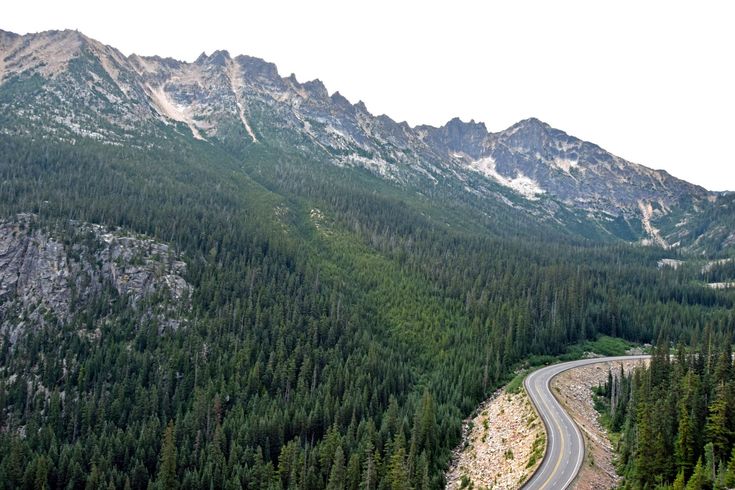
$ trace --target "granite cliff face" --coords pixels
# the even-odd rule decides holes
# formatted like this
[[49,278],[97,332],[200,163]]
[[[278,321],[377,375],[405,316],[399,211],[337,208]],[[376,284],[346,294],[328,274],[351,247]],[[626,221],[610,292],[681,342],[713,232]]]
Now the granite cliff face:
[[[607,233],[628,240],[642,239],[665,246],[676,245],[683,226],[718,199],[718,195],[658,171],[627,161],[532,118],[497,133],[489,132],[484,124],[453,119],[441,127],[411,126],[371,114],[363,103],[353,104],[337,92],[330,94],[319,80],[300,83],[295,76],[281,77],[275,65],[249,56],[232,57],[225,50],[202,55],[192,63],[157,57],[128,56],[74,31],[53,31],[22,36],[0,31],[0,113],[13,114],[13,124],[0,117],[0,134],[33,136],[75,142],[89,137],[110,145],[137,146],[153,135],[165,147],[165,127],[205,143],[235,152],[260,143],[340,166],[363,168],[393,183],[425,193],[438,187],[455,189],[480,203],[489,199],[526,210],[544,221],[560,220],[560,209],[597,224]],[[612,222],[624,223],[625,233],[615,231]]]
[[[176,328],[180,325],[175,313],[188,305],[191,288],[184,278],[186,264],[177,258],[166,244],[141,237],[128,236],[118,231],[110,231],[98,225],[75,223],[63,231],[52,231],[39,227],[34,216],[22,215],[15,220],[0,222],[0,334],[7,334],[12,344],[16,342],[26,329],[57,323],[63,324],[72,321],[76,312],[103,294],[124,297],[141,318],[157,316],[162,328]],[[160,297],[153,306],[146,303],[146,299],[158,293]]]

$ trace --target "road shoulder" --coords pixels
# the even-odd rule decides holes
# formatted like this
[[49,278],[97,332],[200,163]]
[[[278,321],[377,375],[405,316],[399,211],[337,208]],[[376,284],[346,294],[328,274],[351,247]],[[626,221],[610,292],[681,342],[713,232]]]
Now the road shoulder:
[[473,488],[516,489],[535,471],[543,458],[546,437],[543,424],[533,408],[525,391],[521,389],[516,393],[509,393],[503,389],[497,392],[477,409],[474,415],[463,422],[463,443],[455,450],[452,464],[447,474],[447,489]]
[[627,361],[616,361],[583,366],[564,371],[552,379],[551,388],[554,395],[581,430],[585,446],[585,460],[571,488],[578,490],[604,490],[616,488],[620,480],[614,465],[614,451],[606,430],[599,421],[598,413],[594,407],[592,388],[606,382],[610,371],[618,375],[622,364],[626,372],[646,361],[631,360]]

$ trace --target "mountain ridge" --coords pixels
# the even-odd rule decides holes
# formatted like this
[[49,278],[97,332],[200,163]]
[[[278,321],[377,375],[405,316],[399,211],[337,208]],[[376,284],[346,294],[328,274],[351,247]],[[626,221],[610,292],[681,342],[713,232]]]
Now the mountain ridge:
[[[0,30],[0,91],[8,85],[28,84],[34,76],[40,77],[33,91],[20,87],[26,100],[0,100],[0,107],[13,112],[26,124],[18,124],[15,131],[65,133],[66,138],[88,137],[112,144],[129,144],[143,135],[160,133],[160,125],[179,127],[197,140],[223,146],[239,154],[245,146],[264,142],[343,167],[363,168],[383,179],[420,190],[438,186],[461,189],[480,199],[494,198],[531,210],[540,220],[555,221],[560,205],[609,234],[611,221],[625,220],[626,237],[638,235],[643,242],[676,247],[676,236],[691,217],[716,202],[720,195],[670,175],[613,155],[594,143],[583,141],[532,116],[496,133],[489,131],[483,122],[465,122],[456,116],[440,127],[397,122],[389,116],[371,114],[363,102],[352,103],[337,90],[330,94],[320,79],[298,82],[295,75],[281,77],[275,64],[249,55],[231,56],[227,50],[216,50],[189,62],[157,56],[128,55],[75,31],[64,30],[22,35]],[[668,226],[660,231],[657,224],[665,222]],[[681,219],[670,223],[672,214]]]
[[[397,488],[440,489],[454,448],[463,443],[463,420],[519,371],[560,356],[570,358],[631,347],[609,336],[643,344],[657,338],[704,340],[701,345],[732,345],[734,296],[723,287],[733,283],[735,235],[735,195],[718,197],[632,164],[533,120],[492,136],[480,123],[455,121],[445,127],[417,130],[328,92],[323,85],[280,76],[275,65],[250,58],[210,54],[194,64],[154,57],[130,59],[74,34],[27,37],[0,36],[0,60],[8,68],[0,84],[0,489],[7,488],[179,488]],[[638,246],[642,239],[680,247],[675,250]]]

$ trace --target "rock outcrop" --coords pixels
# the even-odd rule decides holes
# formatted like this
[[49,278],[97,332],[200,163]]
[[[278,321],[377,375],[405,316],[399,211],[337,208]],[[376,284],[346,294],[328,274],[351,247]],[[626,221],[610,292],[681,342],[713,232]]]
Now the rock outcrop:
[[[141,317],[159,316],[162,327],[178,327],[179,321],[173,312],[188,304],[191,288],[183,277],[187,265],[177,257],[168,245],[150,239],[125,234],[119,230],[110,231],[99,225],[72,222],[63,230],[54,231],[39,226],[36,219],[30,215],[19,215],[16,220],[0,222],[0,334],[7,334],[11,344],[15,343],[26,330],[56,322],[63,324],[71,320],[75,312],[105,290],[126,298],[132,308],[140,313]],[[144,305],[146,299],[155,293],[161,293],[164,299],[153,305]]]

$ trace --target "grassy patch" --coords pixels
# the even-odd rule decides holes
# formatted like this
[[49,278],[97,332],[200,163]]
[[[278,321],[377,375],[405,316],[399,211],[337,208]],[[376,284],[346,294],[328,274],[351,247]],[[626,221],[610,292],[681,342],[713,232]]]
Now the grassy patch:
[[529,374],[530,370],[525,369],[521,371],[506,385],[505,390],[507,393],[516,394],[520,392],[523,386],[523,382],[526,376]]
[[473,488],[473,484],[470,478],[466,475],[462,475],[460,485],[461,490],[466,488],[469,489]]
[[565,360],[571,360],[583,357],[585,353],[593,353],[605,356],[620,356],[625,355],[628,350],[635,346],[635,345],[625,340],[618,338],[606,336],[600,336],[597,340],[591,341],[586,341],[569,347],[566,354],[559,356]]
[[601,336],[594,340],[589,340],[569,346],[565,353],[557,356],[547,355],[537,355],[529,356],[525,362],[521,365],[522,367],[508,383],[505,387],[506,392],[512,394],[516,394],[520,392],[523,386],[523,382],[526,376],[537,367],[545,366],[558,362],[563,362],[575,360],[583,358],[588,353],[592,353],[603,356],[625,356],[627,351],[637,345],[620,338],[605,336]]
[[545,447],[546,437],[544,432],[541,432],[534,441],[532,447],[532,451],[527,464],[525,468],[532,468],[539,460],[543,458]]

